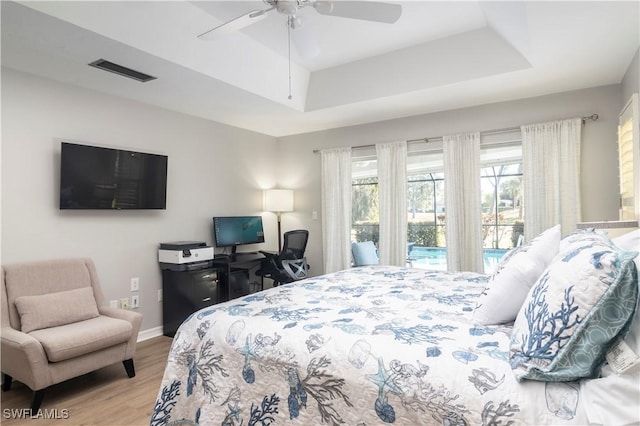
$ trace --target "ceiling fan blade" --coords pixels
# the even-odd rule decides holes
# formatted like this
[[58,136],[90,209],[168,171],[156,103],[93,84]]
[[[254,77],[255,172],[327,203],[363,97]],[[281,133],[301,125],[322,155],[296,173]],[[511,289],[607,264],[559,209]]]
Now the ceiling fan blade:
[[395,23],[400,17],[402,13],[402,6],[395,4],[370,1],[336,1],[318,0],[313,3],[313,6],[319,14],[334,16],[385,23]]
[[273,10],[273,7],[265,10],[254,10],[231,20],[218,26],[199,35],[198,38],[205,40],[212,40],[235,31],[239,30],[263,19],[267,16],[267,12]]

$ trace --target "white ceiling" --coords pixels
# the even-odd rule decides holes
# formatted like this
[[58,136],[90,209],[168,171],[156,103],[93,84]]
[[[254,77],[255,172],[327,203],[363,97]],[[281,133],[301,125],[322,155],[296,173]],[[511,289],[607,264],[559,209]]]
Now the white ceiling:
[[[300,9],[301,27],[292,31],[291,65],[288,60],[286,16],[270,11],[265,19],[209,42],[196,36],[251,10],[268,9],[262,1],[51,1],[1,2],[3,66],[274,136],[281,136],[603,85],[619,83],[640,44],[640,1],[498,2],[476,1],[398,1],[404,12],[394,25],[321,15],[310,6]],[[156,80],[142,83],[86,66],[100,58],[155,76]],[[288,99],[290,80],[292,99]]]

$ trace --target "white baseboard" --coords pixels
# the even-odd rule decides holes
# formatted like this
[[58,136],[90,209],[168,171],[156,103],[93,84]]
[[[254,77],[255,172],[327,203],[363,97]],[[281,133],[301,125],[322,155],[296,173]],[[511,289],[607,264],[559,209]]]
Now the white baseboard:
[[140,331],[138,334],[138,342],[144,341],[152,338],[162,336],[163,334],[163,328],[162,326],[158,326],[156,327]]

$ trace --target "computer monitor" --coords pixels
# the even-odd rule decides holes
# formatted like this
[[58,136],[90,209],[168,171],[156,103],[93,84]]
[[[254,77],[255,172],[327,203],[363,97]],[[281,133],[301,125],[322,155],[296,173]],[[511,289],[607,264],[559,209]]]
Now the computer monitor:
[[225,217],[213,217],[214,242],[217,247],[232,247],[232,253],[236,253],[236,249],[238,245],[246,245],[251,244],[264,243],[264,233],[262,220],[262,216],[227,216]]

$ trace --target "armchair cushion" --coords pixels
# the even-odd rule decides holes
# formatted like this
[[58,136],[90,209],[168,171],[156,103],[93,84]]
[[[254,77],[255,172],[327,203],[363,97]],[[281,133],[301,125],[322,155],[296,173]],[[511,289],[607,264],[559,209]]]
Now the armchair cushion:
[[99,314],[92,287],[82,287],[77,289],[40,295],[22,296],[15,299],[15,304],[20,316],[21,330],[26,333],[41,329],[69,324],[97,317]]
[[132,325],[129,321],[102,316],[87,320],[34,331],[28,334],[40,342],[46,353],[49,362],[56,362],[73,358],[125,342],[130,338],[132,331]]

